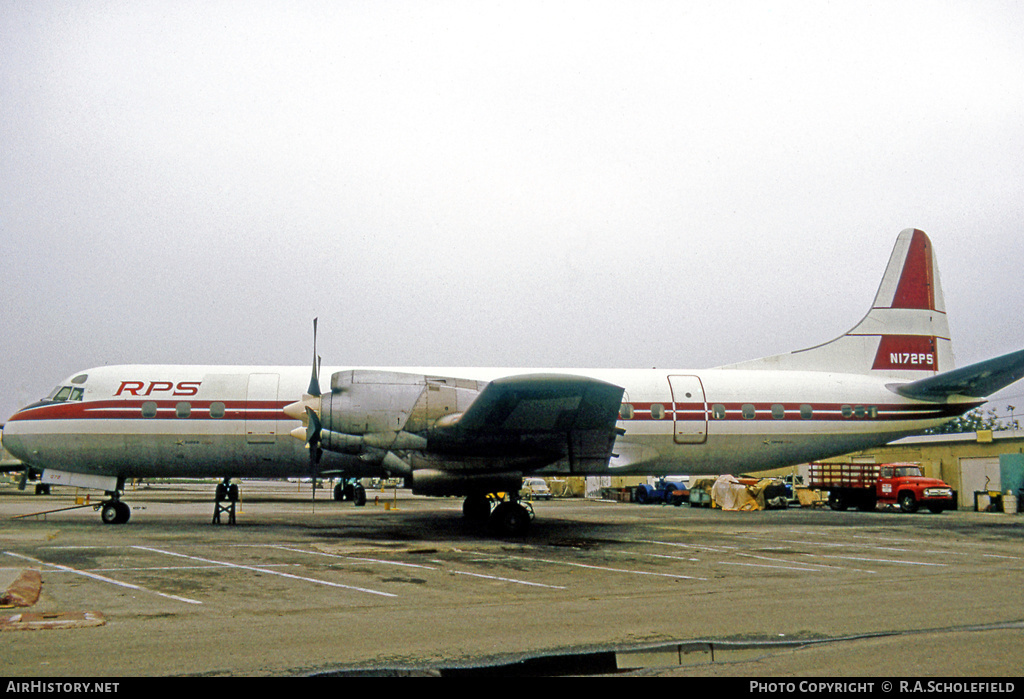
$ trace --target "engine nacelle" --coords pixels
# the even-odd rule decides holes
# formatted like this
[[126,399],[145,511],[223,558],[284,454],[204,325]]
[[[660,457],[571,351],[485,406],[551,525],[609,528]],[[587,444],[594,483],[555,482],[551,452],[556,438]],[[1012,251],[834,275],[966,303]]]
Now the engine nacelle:
[[352,370],[334,373],[331,379],[331,392],[321,396],[320,420],[324,430],[351,435],[360,435],[376,432],[397,432],[403,429],[425,388],[425,376],[393,372]]
[[522,473],[470,474],[460,474],[430,469],[418,469],[413,472],[411,478],[411,486],[413,494],[435,496],[463,496],[473,494],[486,494],[502,492],[518,492],[522,486]]
[[372,449],[384,451],[397,450],[424,450],[427,446],[427,441],[425,437],[404,432],[374,432],[358,435],[342,433],[329,430],[321,430],[321,447],[330,451],[351,454],[359,454]]
[[324,430],[349,435],[364,435],[372,433],[422,432],[432,427],[438,419],[464,411],[477,396],[483,385],[475,381],[471,381],[398,372],[370,370],[348,370],[334,373],[331,378],[331,392],[323,394],[320,399],[320,420]]

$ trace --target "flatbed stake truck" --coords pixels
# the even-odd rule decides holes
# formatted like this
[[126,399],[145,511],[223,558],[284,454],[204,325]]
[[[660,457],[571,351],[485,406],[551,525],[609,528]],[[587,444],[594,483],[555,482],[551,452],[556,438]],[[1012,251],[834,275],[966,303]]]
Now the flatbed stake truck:
[[923,506],[935,513],[956,509],[956,492],[942,480],[923,476],[919,465],[903,463],[885,464],[827,464],[811,463],[809,488],[829,491],[828,504],[833,510],[842,511],[852,506],[864,511],[874,511],[878,505],[898,505],[902,512],[913,513]]

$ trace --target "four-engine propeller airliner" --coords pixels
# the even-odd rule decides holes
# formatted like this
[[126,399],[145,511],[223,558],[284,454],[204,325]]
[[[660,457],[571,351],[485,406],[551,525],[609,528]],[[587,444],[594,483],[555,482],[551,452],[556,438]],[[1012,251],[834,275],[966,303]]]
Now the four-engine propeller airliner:
[[[522,533],[531,518],[517,498],[524,475],[717,474],[782,467],[868,448],[935,427],[984,403],[985,397],[1024,376],[1024,350],[965,367],[955,368],[945,307],[931,242],[923,232],[911,228],[900,233],[872,307],[857,326],[831,342],[794,352],[706,370],[564,370],[318,367],[315,320],[312,368],[271,366],[104,366],[78,372],[61,383],[48,397],[17,412],[6,422],[3,445],[48,483],[93,487],[108,492],[101,519],[109,524],[126,522],[130,511],[120,498],[126,479],[179,477],[290,477],[342,472],[346,477],[387,476],[404,478],[416,494],[463,497],[466,517],[489,518],[501,532]],[[509,495],[492,509],[493,493]]]

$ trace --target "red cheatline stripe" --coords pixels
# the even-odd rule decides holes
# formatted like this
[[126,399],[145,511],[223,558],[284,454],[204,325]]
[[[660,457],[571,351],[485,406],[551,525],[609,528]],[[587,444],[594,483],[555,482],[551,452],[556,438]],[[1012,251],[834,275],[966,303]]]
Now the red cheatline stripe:
[[[164,400],[158,401],[129,400],[125,401],[71,401],[30,406],[11,417],[9,421],[27,420],[142,419],[141,412],[144,403],[156,403],[157,417],[148,419],[161,419],[204,420],[208,419],[247,420],[291,420],[282,410],[289,403],[276,401],[186,401]],[[224,404],[224,418],[210,418],[210,407],[215,403]],[[176,417],[178,403],[188,403],[191,412],[187,418]]]
[[[755,411],[754,420],[776,420],[772,409],[779,404],[783,409],[783,421],[856,420],[881,421],[951,417],[964,413],[977,404],[891,404],[863,405],[832,403],[772,403],[768,402],[688,403],[669,403],[632,402],[633,417],[625,421],[709,420],[713,421],[750,420],[743,417],[743,406],[752,405]],[[64,420],[255,420],[293,420],[282,411],[287,403],[276,401],[130,401],[73,401],[40,405],[27,408],[11,417],[9,421]],[[156,417],[144,418],[140,415],[145,402],[156,403],[157,411]],[[210,405],[218,402],[225,406],[223,419],[210,417]],[[189,417],[177,417],[177,405],[181,402],[190,403]],[[811,405],[812,419],[806,420],[801,414],[802,405]],[[725,417],[714,417],[714,406],[724,406]],[[661,406],[660,411],[663,417],[655,418],[652,413],[657,405]],[[859,409],[860,414],[849,412]]]

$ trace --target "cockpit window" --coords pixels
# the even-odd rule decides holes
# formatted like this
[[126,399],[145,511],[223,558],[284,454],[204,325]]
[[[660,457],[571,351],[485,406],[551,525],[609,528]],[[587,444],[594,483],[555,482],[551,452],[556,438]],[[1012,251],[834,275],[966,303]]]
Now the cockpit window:
[[88,378],[88,374],[81,374],[71,379],[70,383],[78,385],[85,383]]
[[77,401],[82,401],[84,394],[84,388],[68,386],[57,386],[47,399],[56,402],[62,402],[70,400]]

